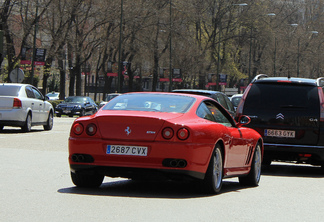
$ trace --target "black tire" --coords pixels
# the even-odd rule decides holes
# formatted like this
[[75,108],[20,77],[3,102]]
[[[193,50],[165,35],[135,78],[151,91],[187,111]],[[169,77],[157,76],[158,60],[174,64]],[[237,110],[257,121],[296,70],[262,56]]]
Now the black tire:
[[262,158],[261,149],[261,145],[258,143],[256,146],[252,161],[251,165],[251,169],[248,175],[247,176],[239,177],[239,181],[241,185],[248,186],[258,186],[260,180],[261,174],[261,166]]
[[61,114],[56,114],[57,117],[61,117]]
[[92,188],[98,187],[102,184],[104,177],[104,175],[96,174],[90,174],[78,172],[73,173],[72,171],[71,173],[71,177],[72,181],[77,187],[81,187]]
[[264,158],[262,162],[262,165],[265,166],[270,166],[272,161],[270,158]]
[[4,127],[3,125],[0,125],[0,131],[2,131]]
[[48,117],[46,125],[43,126],[44,130],[52,130],[53,126],[53,114],[54,113],[50,112]]
[[25,132],[30,132],[31,130],[32,121],[32,117],[30,113],[28,113],[26,119],[24,126],[21,127],[21,129]]
[[217,145],[214,150],[212,155],[210,161],[205,177],[204,181],[204,185],[205,191],[209,193],[216,194],[220,192],[222,186],[223,172],[223,161],[222,152],[220,146],[221,145]]
[[324,161],[321,165],[321,171],[324,175]]

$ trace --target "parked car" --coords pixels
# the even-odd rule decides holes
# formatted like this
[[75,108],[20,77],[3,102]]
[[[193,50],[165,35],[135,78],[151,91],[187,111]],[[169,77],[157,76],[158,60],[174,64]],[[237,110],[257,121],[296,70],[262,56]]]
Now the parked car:
[[138,179],[160,178],[171,179],[195,179],[201,181],[206,191],[213,193],[218,193],[222,185],[222,178],[237,176],[241,184],[255,186],[259,184],[263,149],[262,137],[255,131],[241,126],[248,123],[249,117],[241,117],[240,123],[236,123],[232,117],[221,105],[211,98],[197,95],[188,95],[172,93],[143,93],[129,93],[118,96],[112,100],[94,115],[90,117],[82,117],[75,120],[71,128],[69,140],[69,160],[72,182],[79,187],[95,187],[100,186],[105,176]]
[[48,93],[45,95],[49,97],[49,100],[59,100],[59,97],[60,93],[58,92],[51,92],[49,93]]
[[219,103],[233,116],[235,116],[235,112],[234,107],[230,100],[229,99],[224,93],[217,91],[208,90],[192,89],[179,89],[171,91],[173,92],[180,93],[195,94],[210,97],[214,99]]
[[56,106],[56,108],[55,112],[57,117],[61,117],[61,115],[67,115],[71,117],[75,115],[82,116],[96,113],[98,109],[98,105],[89,97],[83,96],[72,96],[68,97],[62,102]]
[[0,83],[0,132],[4,126],[14,126],[20,127],[23,131],[27,132],[31,131],[31,127],[38,125],[43,125],[44,130],[51,130],[53,126],[53,120],[54,110],[51,104],[45,100],[45,98],[39,90],[32,85],[24,84],[4,83]]
[[122,94],[118,93],[109,93],[111,94],[107,94],[105,100],[101,102],[100,101],[99,108],[100,108],[107,104],[108,102],[109,101],[114,98]]
[[317,165],[321,165],[324,170],[324,96],[323,92],[324,78],[315,79],[282,77],[269,77],[265,75],[258,75],[247,88],[237,109],[237,119],[244,115],[251,117],[251,122],[247,126],[256,130],[263,136],[265,149],[264,164],[270,164],[272,160],[289,161],[295,161],[298,163],[305,163]]
[[230,97],[230,101],[231,101],[233,105],[235,110],[236,110],[241,99],[243,94],[234,94],[234,95]]

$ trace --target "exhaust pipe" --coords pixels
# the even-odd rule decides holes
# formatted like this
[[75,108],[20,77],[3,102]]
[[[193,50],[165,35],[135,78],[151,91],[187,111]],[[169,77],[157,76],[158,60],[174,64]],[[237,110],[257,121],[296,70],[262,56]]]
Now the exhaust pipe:
[[162,165],[166,167],[179,168],[185,168],[187,165],[187,161],[183,159],[164,159],[162,163]]
[[178,165],[178,164],[177,160],[174,159],[170,161],[170,167],[177,167]]
[[72,161],[74,162],[89,163],[94,162],[94,158],[90,155],[86,154],[73,154],[71,157]]

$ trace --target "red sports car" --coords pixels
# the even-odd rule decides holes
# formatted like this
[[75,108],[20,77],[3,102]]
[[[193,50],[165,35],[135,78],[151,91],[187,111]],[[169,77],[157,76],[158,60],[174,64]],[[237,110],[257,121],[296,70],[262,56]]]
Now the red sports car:
[[122,177],[136,179],[154,178],[177,179],[193,178],[202,182],[204,189],[210,193],[218,193],[221,188],[223,178],[232,177],[239,177],[239,182],[244,185],[257,186],[259,182],[261,173],[261,164],[263,153],[263,141],[261,136],[253,129],[241,127],[250,121],[249,117],[242,116],[238,124],[221,105],[211,98],[197,95],[170,93],[141,92],[124,94],[113,99],[94,115],[76,119],[71,128],[69,143],[69,160],[71,171],[71,177],[74,184],[79,187],[97,187],[102,184],[104,176],[115,177]]

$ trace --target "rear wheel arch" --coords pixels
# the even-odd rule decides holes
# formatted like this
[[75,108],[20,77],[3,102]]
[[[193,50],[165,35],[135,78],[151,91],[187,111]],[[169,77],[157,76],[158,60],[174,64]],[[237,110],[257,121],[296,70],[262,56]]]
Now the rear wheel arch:
[[32,118],[33,117],[32,112],[32,110],[30,109],[27,110],[26,119],[29,114],[31,117]]
[[[218,140],[216,144],[215,142],[214,150],[217,146],[218,145],[220,146],[221,154],[222,152],[223,165],[225,160],[225,154],[226,156],[225,151],[225,145],[223,140],[219,140],[219,142]],[[223,167],[224,169],[224,164]]]
[[261,156],[263,160],[264,152],[263,146],[264,147],[262,138],[259,138],[258,143],[257,141],[256,145],[259,144],[260,144],[261,150]]
[[213,149],[209,160],[208,165],[207,171],[206,171],[204,180],[202,181],[204,190],[204,192],[215,194],[219,193],[221,189],[222,185],[222,182],[224,174],[224,151],[223,153],[224,148],[223,144],[221,142],[217,142],[215,145],[214,149]]

